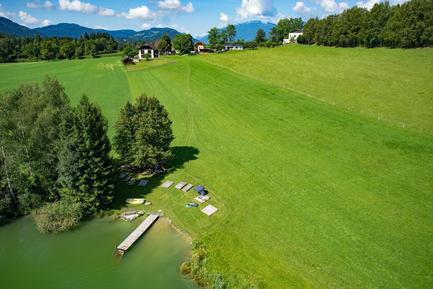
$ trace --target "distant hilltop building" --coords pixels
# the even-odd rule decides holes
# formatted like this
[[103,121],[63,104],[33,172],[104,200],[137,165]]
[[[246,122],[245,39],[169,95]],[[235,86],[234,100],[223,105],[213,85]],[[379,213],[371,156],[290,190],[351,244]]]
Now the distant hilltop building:
[[303,35],[303,32],[299,31],[295,31],[297,32],[293,32],[289,33],[288,37],[287,39],[283,39],[283,44],[296,43],[297,43],[297,40],[299,36]]
[[244,49],[243,45],[239,44],[225,44],[224,46],[224,50],[228,51],[231,50],[242,50]]

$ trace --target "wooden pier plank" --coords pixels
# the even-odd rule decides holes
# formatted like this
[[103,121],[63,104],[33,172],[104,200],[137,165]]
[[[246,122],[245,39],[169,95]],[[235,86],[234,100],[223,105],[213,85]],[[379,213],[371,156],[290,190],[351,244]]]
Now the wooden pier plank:
[[151,214],[125,239],[120,245],[117,246],[117,250],[123,251],[124,252],[128,250],[147,230],[158,218],[160,216],[157,214]]

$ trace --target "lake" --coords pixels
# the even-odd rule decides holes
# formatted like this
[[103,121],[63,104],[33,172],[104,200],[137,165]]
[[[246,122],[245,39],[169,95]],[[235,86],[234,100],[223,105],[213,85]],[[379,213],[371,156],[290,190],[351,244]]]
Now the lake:
[[113,256],[115,247],[141,222],[142,218],[130,223],[109,218],[96,219],[82,224],[79,228],[73,231],[57,235],[45,235],[38,232],[31,218],[25,217],[0,228],[0,276],[2,288],[19,289],[157,289],[184,289],[197,288],[191,281],[184,278],[179,271],[180,265],[187,256],[190,250],[190,245],[185,239],[173,229],[165,218],[158,220],[148,232],[140,238],[132,248],[121,258]]

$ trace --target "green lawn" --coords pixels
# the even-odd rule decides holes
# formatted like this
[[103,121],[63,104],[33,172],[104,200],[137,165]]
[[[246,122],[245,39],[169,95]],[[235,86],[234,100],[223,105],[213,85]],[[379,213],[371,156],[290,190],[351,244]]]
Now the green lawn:
[[104,57],[93,59],[73,60],[57,61],[49,62],[6,64],[0,64],[0,87],[2,90],[16,88],[20,83],[31,81],[40,81],[47,75],[57,77],[65,88],[67,93],[70,97],[73,104],[77,104],[81,96],[85,94],[93,101],[97,102],[103,111],[105,116],[108,120],[111,126],[116,119],[119,113],[120,108],[131,96],[127,82],[127,78],[120,60],[120,56],[113,57]]
[[[432,100],[424,95],[406,93],[421,88],[431,92],[433,86],[425,80],[433,77],[433,72],[425,67],[433,54],[432,50],[333,49],[329,48],[294,46],[269,50],[193,57],[174,57],[175,64],[131,72],[117,66],[119,59],[112,58],[32,64],[0,65],[0,88],[11,88],[23,81],[40,78],[46,73],[58,76],[74,100],[84,92],[100,103],[111,124],[121,106],[130,96],[135,97],[143,92],[158,97],[167,108],[174,122],[176,163],[177,169],[165,179],[205,184],[211,192],[211,203],[221,210],[210,219],[195,209],[185,209],[184,204],[192,199],[193,192],[186,194],[174,189],[164,190],[156,187],[162,180],[152,180],[153,190],[146,196],[158,208],[162,208],[175,224],[203,243],[209,252],[208,268],[229,278],[235,288],[246,281],[257,280],[268,288],[433,288],[433,195],[433,144],[430,117],[433,110]],[[284,57],[289,54],[300,59],[306,55],[315,56],[311,49],[323,58],[322,64],[305,61],[313,74],[323,71],[317,82],[324,79],[335,84],[302,86],[287,76],[293,74],[291,60]],[[405,66],[412,69],[407,74],[393,74],[379,78],[359,77],[356,82],[348,73],[345,78],[346,96],[335,72],[346,70],[353,58],[351,72],[355,75],[386,70],[383,65]],[[256,72],[231,63],[242,63],[247,54],[269,55],[269,62],[279,58],[281,62],[273,64],[274,78],[266,57],[253,57],[244,62],[245,67],[256,65]],[[407,81],[406,75],[418,80],[399,92],[393,84]],[[136,188],[120,190],[126,195],[142,195],[149,192]],[[297,82],[309,83],[310,75],[298,73]],[[410,114],[402,107],[406,96],[413,105]],[[406,115],[407,127],[403,129],[395,117]],[[367,106],[368,98],[374,92],[376,106]],[[379,111],[383,114],[380,121],[370,116]],[[114,69],[97,69],[112,64]],[[347,107],[356,91],[352,107]],[[269,72],[258,79],[261,70]],[[370,92],[362,95],[362,87]],[[392,93],[397,101],[389,101]],[[371,61],[363,66],[360,60]],[[339,62],[343,54],[346,60]],[[410,68],[419,65],[419,70]]]
[[433,49],[416,49],[410,50],[392,49],[338,48],[292,45],[288,47],[281,47],[273,49],[261,49],[254,51],[207,55],[203,56],[205,60],[216,65],[222,66],[239,73],[322,100],[330,104],[345,108],[355,112],[405,128],[433,136]]

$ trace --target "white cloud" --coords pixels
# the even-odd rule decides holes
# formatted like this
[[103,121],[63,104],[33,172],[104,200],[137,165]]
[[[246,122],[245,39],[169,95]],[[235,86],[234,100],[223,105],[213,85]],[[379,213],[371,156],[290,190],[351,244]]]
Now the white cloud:
[[180,0],[163,0],[158,2],[158,7],[162,9],[179,9],[181,7],[181,3]]
[[155,17],[155,13],[152,13],[150,9],[146,6],[143,5],[138,7],[129,9],[128,13],[123,13],[119,15],[122,17],[124,17],[128,19],[151,19]]
[[79,12],[86,13],[95,13],[97,10],[97,6],[94,5],[90,3],[84,2],[79,1],[81,0],[59,0],[59,8],[62,10],[66,10]]
[[44,19],[41,23],[42,26],[47,26],[51,24],[51,21],[47,19]]
[[23,11],[19,11],[18,15],[20,19],[22,22],[23,23],[27,25],[34,25],[38,23],[39,21],[38,19]]
[[195,9],[192,3],[192,2],[189,2],[188,4],[182,7],[181,6],[181,11],[188,13],[192,13],[196,10]]
[[[62,10],[72,11],[90,14],[97,14],[103,16],[111,16],[115,15],[115,11],[112,9],[97,6],[87,2],[83,2],[79,0],[59,0],[59,8]],[[48,2],[50,1],[45,1]]]
[[27,2],[26,5],[27,7],[32,9],[39,8],[50,8],[54,5],[53,4],[50,0],[49,2],[48,0],[41,4],[38,0],[37,0],[33,2]]
[[195,11],[194,7],[191,1],[187,4],[184,6],[182,6],[182,4],[180,0],[160,0],[162,1],[158,1],[158,6],[160,9],[169,10],[173,10],[187,13],[191,13]]
[[33,8],[38,8],[41,6],[37,3],[33,2],[30,2],[26,3],[26,5],[28,8],[35,9]]
[[276,11],[273,4],[273,0],[242,0],[241,7],[240,7],[236,10],[238,15],[243,19],[250,17],[274,16]]
[[149,23],[144,23],[139,27],[142,29],[146,30],[151,28],[153,26]]
[[220,21],[223,25],[227,25],[229,21],[229,18],[227,14],[221,12],[220,15],[219,19]]
[[311,8],[306,6],[304,2],[300,1],[298,2],[296,2],[295,7],[294,5],[293,10],[299,13],[303,13],[308,14],[312,12]]
[[115,15],[115,13],[113,9],[105,8],[99,8],[98,13],[99,15],[104,16],[111,16]]
[[347,2],[337,2],[334,0],[319,0],[320,6],[327,12],[333,13],[334,12],[340,12],[348,8],[349,8],[349,6]]
[[50,1],[45,1],[43,5],[44,8],[51,8],[53,5],[54,4]]
[[[360,1],[356,3],[356,6],[370,10],[374,7],[375,4],[377,4],[385,2],[384,0],[367,0],[363,1]],[[390,1],[391,5],[393,5],[402,4],[410,0],[392,0]]]

